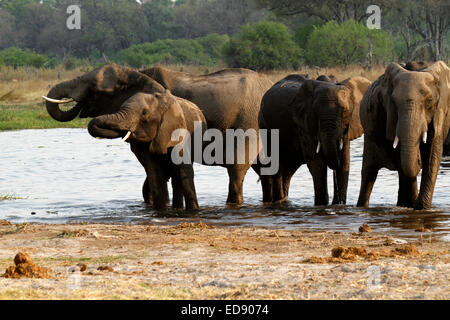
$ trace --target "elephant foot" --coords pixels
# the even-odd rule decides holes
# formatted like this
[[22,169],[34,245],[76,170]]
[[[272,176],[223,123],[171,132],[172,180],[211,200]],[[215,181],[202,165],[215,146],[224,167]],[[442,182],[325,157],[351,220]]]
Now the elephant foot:
[[338,199],[337,200],[333,199],[332,205],[346,205],[346,200]]
[[413,207],[415,211],[416,210],[426,210],[431,209],[431,204],[428,204],[421,201],[416,201],[416,202]]

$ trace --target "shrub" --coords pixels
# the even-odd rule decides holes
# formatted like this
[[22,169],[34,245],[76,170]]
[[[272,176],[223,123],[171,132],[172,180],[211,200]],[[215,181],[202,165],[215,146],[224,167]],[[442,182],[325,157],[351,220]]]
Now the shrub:
[[387,33],[381,30],[369,29],[365,26],[353,20],[349,20],[341,24],[331,21],[320,27],[315,27],[315,29],[309,37],[307,43],[307,51],[306,56],[309,63],[320,66],[347,65],[354,63],[363,62],[368,54],[369,42],[372,44],[372,49],[373,59],[379,62],[387,61],[392,59],[392,46]]
[[302,56],[302,50],[296,44],[291,33],[287,26],[274,22],[265,21],[250,25],[246,25],[242,27],[240,33],[235,36],[225,45],[224,52],[227,63],[232,67],[242,67],[257,70],[264,70],[297,67],[301,64]]
[[0,65],[11,66],[15,68],[22,66],[32,66],[38,68],[42,67],[49,58],[45,55],[34,53],[28,50],[14,47],[11,47],[0,51]]
[[119,52],[116,59],[120,62],[124,62],[133,67],[138,68],[144,65],[165,64],[174,64],[197,65],[213,66],[219,63],[221,59],[222,46],[228,40],[228,36],[222,36],[213,34],[202,38],[192,39],[178,39],[174,40],[172,39],[160,40],[150,43],[135,45]]

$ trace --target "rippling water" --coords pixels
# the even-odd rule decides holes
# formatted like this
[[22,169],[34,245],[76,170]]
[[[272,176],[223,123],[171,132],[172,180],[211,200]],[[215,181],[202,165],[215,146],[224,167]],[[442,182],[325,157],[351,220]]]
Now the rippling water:
[[[50,130],[29,130],[0,133],[0,195],[8,194],[21,199],[0,201],[0,219],[6,219],[14,223],[27,222],[58,223],[75,222],[128,223],[146,223],[171,224],[183,221],[197,221],[201,219],[208,223],[229,226],[258,226],[282,228],[302,228],[339,231],[356,231],[361,224],[368,223],[375,232],[388,232],[402,237],[419,236],[414,230],[423,227],[432,229],[433,234],[450,241],[450,158],[443,161],[435,189],[432,210],[420,212],[396,207],[398,183],[397,173],[382,169],[379,174],[371,198],[370,209],[355,208],[359,190],[363,138],[351,143],[351,167],[347,206],[313,207],[313,181],[306,167],[302,166],[292,179],[289,204],[265,208],[261,203],[262,195],[257,175],[250,169],[245,179],[244,192],[245,205],[239,208],[229,208],[225,206],[228,179],[225,168],[195,165],[195,180],[201,211],[193,213],[168,211],[163,213],[155,212],[142,202],[141,187],[145,177],[145,172],[129,149],[128,144],[113,140],[95,140],[83,129],[54,129]],[[330,170],[328,179],[330,198],[332,198],[332,174]]]

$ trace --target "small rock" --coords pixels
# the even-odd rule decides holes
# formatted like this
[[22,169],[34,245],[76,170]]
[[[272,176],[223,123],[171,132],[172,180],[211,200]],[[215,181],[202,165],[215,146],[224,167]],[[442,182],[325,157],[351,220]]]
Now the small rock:
[[87,265],[84,263],[78,263],[77,265],[79,268],[81,272],[83,272],[87,270]]
[[31,212],[31,215],[36,215],[36,212]]
[[14,262],[16,266],[20,264],[33,264],[33,262],[31,258],[28,253],[24,253],[20,252],[15,256],[14,261]]
[[114,272],[114,269],[112,267],[106,266],[101,266],[97,268],[97,270],[102,271]]
[[372,231],[371,227],[367,224],[363,224],[363,225],[359,227],[359,232],[363,233],[364,232],[372,232]]

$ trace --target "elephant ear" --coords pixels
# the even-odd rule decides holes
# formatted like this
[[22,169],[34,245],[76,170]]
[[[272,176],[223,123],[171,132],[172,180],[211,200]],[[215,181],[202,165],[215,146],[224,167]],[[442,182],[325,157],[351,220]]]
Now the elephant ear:
[[339,84],[342,85],[347,89],[345,90],[338,90],[338,100],[340,105],[344,106],[344,112],[348,112],[349,121],[348,136],[350,141],[362,136],[364,131],[360,119],[360,105],[364,95],[371,83],[369,80],[363,77],[352,77],[347,79]]
[[449,130],[444,125],[450,123],[450,69],[443,61],[439,61],[422,71],[428,72],[434,77],[434,81],[438,91],[439,91],[439,100],[437,106],[436,111],[433,118],[433,123],[436,137],[442,135],[443,142],[445,139],[448,132],[441,132],[444,130]]
[[300,130],[305,130],[302,128],[305,128],[307,132],[302,132],[303,134],[307,134],[315,137],[318,136],[318,121],[317,117],[314,112],[312,105],[315,86],[315,80],[306,80],[299,89],[297,94],[292,104],[297,107],[296,108],[294,116],[294,121]]
[[125,90],[134,89],[140,92],[151,93],[160,92],[164,92],[164,88],[157,82],[146,75],[130,68],[122,67],[113,63],[100,68],[96,73],[95,78],[97,90],[103,93],[110,94]]
[[149,149],[151,153],[167,154],[169,148],[176,146],[180,141],[172,141],[172,133],[178,129],[186,129],[187,127],[185,117],[182,108],[177,100],[167,90],[165,94],[157,93],[155,95],[159,102],[159,108],[164,110],[161,118],[161,122],[155,139],[150,144]]

